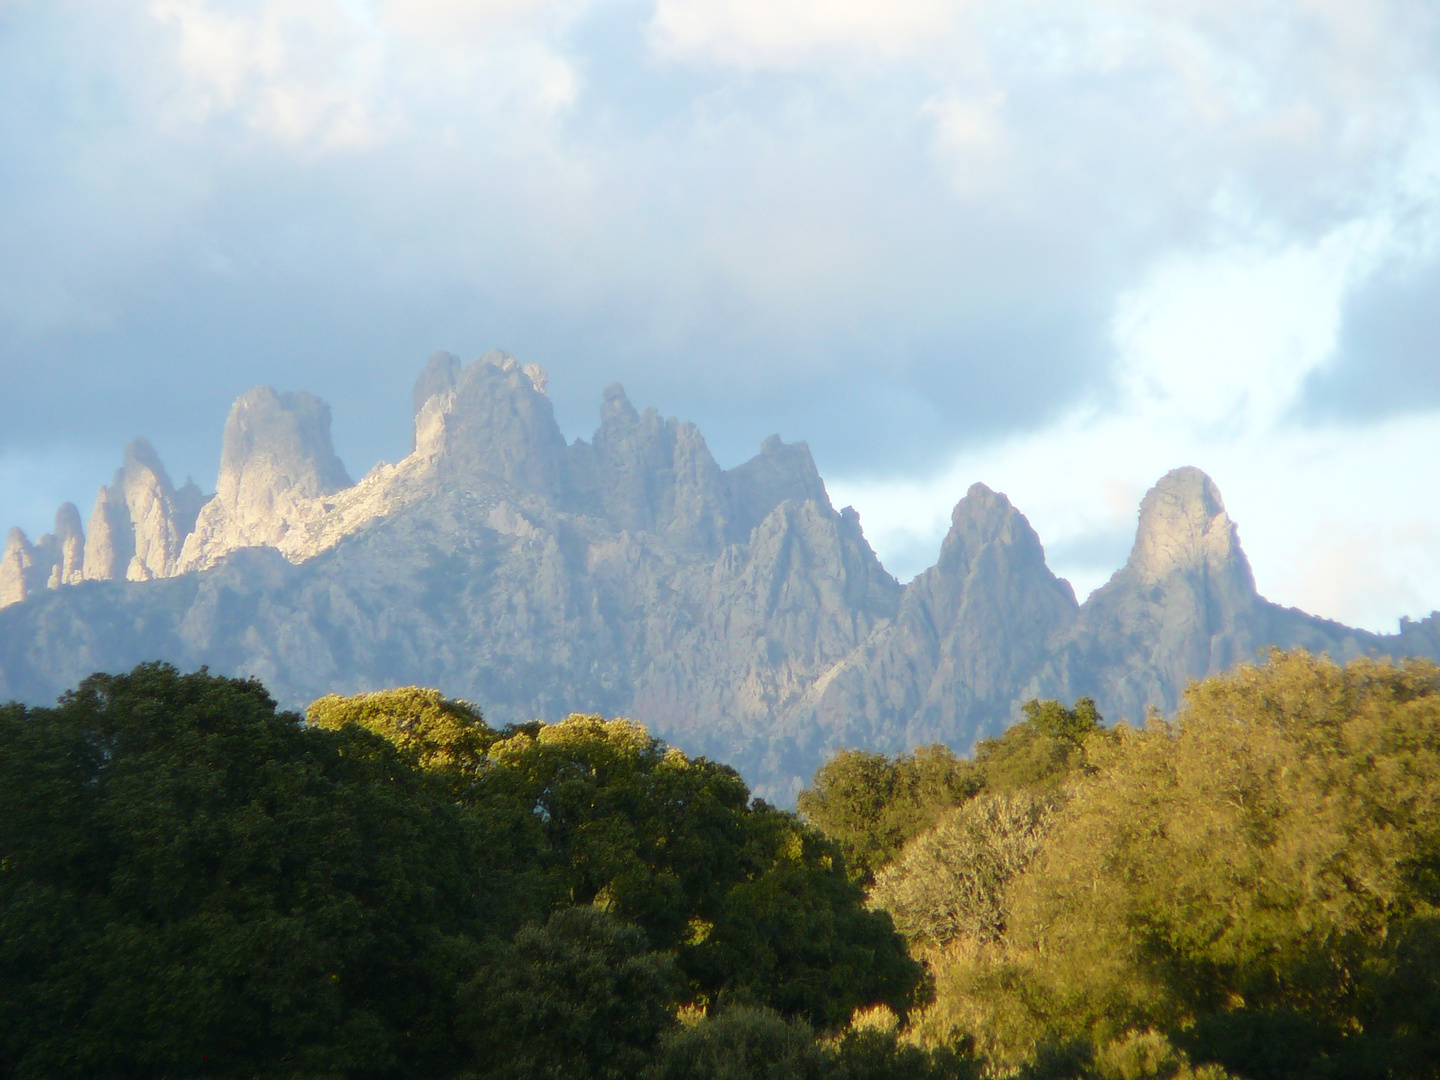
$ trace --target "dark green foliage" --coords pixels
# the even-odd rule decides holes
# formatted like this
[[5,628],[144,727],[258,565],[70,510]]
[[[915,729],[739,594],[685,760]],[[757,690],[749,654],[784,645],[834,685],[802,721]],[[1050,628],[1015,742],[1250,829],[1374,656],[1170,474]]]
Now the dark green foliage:
[[957,758],[947,747],[936,744],[893,759],[878,753],[855,750],[838,751],[817,771],[811,787],[799,793],[798,808],[804,816],[838,844],[854,877],[867,884],[878,869],[892,859],[908,839],[928,829],[948,809],[965,801],[982,789],[982,774],[970,763]]
[[849,1028],[827,1044],[830,1054],[828,1077],[834,1080],[978,1080],[983,1075],[981,1063],[969,1053],[968,1044],[955,1048],[944,1046],[928,1049],[901,1041],[896,1031],[862,1027]]
[[651,948],[676,951],[693,998],[762,1004],[827,1025],[840,1024],[856,1007],[882,1002],[903,1010],[922,975],[885,915],[865,910],[863,892],[846,879],[835,848],[791,817],[750,798],[734,770],[667,749],[637,724],[576,715],[559,724],[518,732],[492,746],[489,765],[467,796],[470,807],[492,833],[527,836],[530,873],[553,904],[596,904],[645,930]]
[[789,1020],[768,1009],[738,1006],[673,1030],[666,1038],[646,1080],[978,1080],[981,1065],[970,1055],[945,1048],[929,1050],[902,1042],[893,1027],[853,1026],[831,1039],[816,1043],[813,1031],[800,1020]]
[[633,1076],[645,1066],[678,1001],[754,1003],[834,1029],[858,1007],[881,1003],[903,1012],[923,974],[884,914],[867,910],[834,845],[792,816],[755,801],[733,770],[667,749],[634,723],[581,716],[494,732],[473,708],[418,687],[316,702],[307,723],[277,710],[260,685],[147,664],[124,676],[93,675],[55,709],[0,708],[0,1077],[130,1076],[177,1077]]
[[673,1022],[674,1007],[684,985],[671,954],[649,951],[644,932],[592,907],[569,907],[555,912],[545,925],[530,924],[522,928],[512,942],[492,946],[474,978],[461,992],[463,1030],[476,1048],[477,1076],[492,1080],[631,1080],[645,1067],[662,1032]]
[[1103,721],[1092,698],[1080,697],[1073,708],[1066,708],[1060,701],[1032,699],[1021,708],[1028,723],[1039,733],[1081,744],[1086,737],[1100,729]]
[[637,724],[575,715],[562,723],[517,732],[493,746],[487,768],[466,799],[490,831],[523,832],[529,852],[526,862],[554,905],[596,903],[646,930],[652,949],[676,949],[690,936],[692,920],[715,920],[729,888],[747,873],[741,857],[747,840],[748,790],[733,769],[668,750]]
[[454,1061],[453,989],[475,961],[467,929],[475,918],[467,832],[441,785],[404,764],[389,744],[354,728],[338,734],[305,730],[294,715],[279,713],[260,685],[148,664],[122,676],[91,676],[56,709],[8,708],[0,719],[0,1074],[22,1077],[126,1075],[249,1076],[261,1074],[395,1076],[428,1074]]
[[1086,768],[1088,744],[1096,737],[1105,737],[1107,733],[1091,699],[1081,697],[1072,709],[1055,700],[1031,701],[1022,706],[1025,720],[1013,726],[998,738],[978,741],[974,749],[975,764],[983,778],[985,790],[994,793],[1018,791],[1045,793],[1058,790],[1069,777]]
[[681,951],[682,962],[709,999],[767,1005],[789,1015],[799,1015],[822,1027],[838,1027],[858,1007],[881,1003],[904,1013],[924,971],[909,957],[887,914],[863,908],[864,893],[847,877],[833,847],[816,832],[764,804],[757,804],[744,821],[748,841],[741,853],[745,875],[731,885],[713,925],[699,924],[695,940]]
[[668,1035],[646,1080],[824,1080],[827,1061],[809,1026],[800,1020],[788,1019],[769,1009],[738,1006],[727,1009],[715,1017],[679,1027]]
[[1226,1071],[1214,1063],[1195,1067],[1183,1050],[1177,1049],[1162,1033],[1147,1030],[1127,1032],[1115,1039],[1098,1047],[1080,1038],[1040,1046],[1034,1060],[1020,1070],[1019,1080],[1233,1080]]

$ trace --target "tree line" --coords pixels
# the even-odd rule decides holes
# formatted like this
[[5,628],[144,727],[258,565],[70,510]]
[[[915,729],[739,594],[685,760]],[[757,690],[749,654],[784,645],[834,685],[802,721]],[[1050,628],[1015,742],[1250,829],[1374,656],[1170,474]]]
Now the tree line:
[[474,706],[417,687],[315,701],[304,716],[279,710],[260,684],[155,664],[87,679],[52,708],[0,705],[0,1077],[379,1077],[707,1080],[935,1080],[1008,1076],[1031,1080],[1415,1078],[1440,1076],[1440,668],[1362,659],[1344,667],[1298,652],[1270,659],[1191,686],[1175,719],[1106,726],[1091,701],[1028,703],[1021,722],[964,758],[936,745],[895,757],[853,750],[831,756],[790,815],[753,798],[733,769],[668,748],[635,723],[586,716],[493,729]]

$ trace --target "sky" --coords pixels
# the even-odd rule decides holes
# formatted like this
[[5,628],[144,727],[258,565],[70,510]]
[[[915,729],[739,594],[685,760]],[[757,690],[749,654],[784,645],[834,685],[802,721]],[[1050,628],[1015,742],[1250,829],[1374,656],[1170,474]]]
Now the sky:
[[602,388],[619,379],[634,400],[699,424],[722,467],[744,461],[770,433],[808,442],[837,505],[854,504],[881,559],[903,581],[933,562],[955,501],[977,480],[1007,494],[1039,531],[1051,565],[1085,596],[1125,561],[1142,493],[1169,468],[1196,464],[1217,481],[1265,596],[1381,632],[1440,605],[1440,5],[1416,0],[0,0],[0,522],[44,533],[62,499],[88,510],[132,437],[149,437],[173,476],[213,486],[228,405],[256,384],[311,391],[332,404],[336,447],[354,477],[410,449],[409,386],[436,348],[474,357],[496,346],[547,368],[558,421],[569,438],[594,432]]

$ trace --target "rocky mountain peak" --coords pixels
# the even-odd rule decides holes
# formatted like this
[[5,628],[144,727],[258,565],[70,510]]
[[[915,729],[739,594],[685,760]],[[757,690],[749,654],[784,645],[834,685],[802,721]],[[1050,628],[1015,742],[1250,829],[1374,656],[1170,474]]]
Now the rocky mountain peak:
[[78,583],[83,580],[83,569],[85,540],[78,511],[74,504],[68,502],[61,505],[56,515],[55,532],[44,534],[33,545],[23,531],[17,527],[10,530],[0,560],[0,608],[19,603],[43,589]]
[[305,391],[278,393],[269,386],[258,387],[241,396],[233,405],[224,429],[217,497],[231,505],[266,501],[266,492],[309,498],[332,493],[353,484],[332,446],[330,406]]
[[180,572],[208,568],[233,549],[250,546],[276,546],[296,523],[313,514],[312,502],[352,486],[352,481],[332,447],[330,406],[304,391],[279,393],[267,385],[249,391],[234,402],[225,426],[216,496],[202,507],[178,561]]
[[1040,566],[1044,566],[1044,554],[1038,536],[1023,515],[1013,506],[1005,495],[995,492],[982,483],[974,483],[952,511],[950,530],[942,543],[937,569],[946,572],[970,566],[978,552],[987,545],[998,543],[1014,550],[1015,555]]
[[622,384],[617,381],[610,384],[603,390],[601,408],[601,432],[608,429],[629,427],[639,422],[640,415],[628,398]]
[[554,418],[553,408],[544,390],[549,378],[538,364],[521,365],[514,357],[495,349],[463,368],[457,376],[452,397],[434,436],[440,465],[449,473],[484,474],[509,484],[520,492],[558,499],[562,490],[566,444]]
[[731,532],[732,539],[743,540],[778,505],[787,500],[799,502],[811,501],[833,513],[833,508],[806,442],[784,443],[777,433],[764,439],[757,455],[724,473],[730,491],[732,511]]
[[176,519],[176,491],[153,446],[144,438],[136,438],[124,448],[124,465],[116,474],[112,494],[125,504],[133,534],[132,555],[124,569],[124,576],[131,580],[148,580],[172,575],[177,563],[184,537]]
[[453,391],[463,366],[459,357],[444,351],[438,351],[432,355],[416,380],[412,392],[413,413],[418,416],[428,401],[433,397]]
[[83,572],[85,537],[78,508],[72,502],[65,502],[58,508],[55,519],[54,541],[56,558],[46,583],[51,588],[78,583],[83,580]]
[[30,592],[30,580],[35,561],[35,550],[22,530],[13,526],[9,531],[6,544],[0,557],[0,608],[22,602]]
[[1137,535],[1126,568],[1142,581],[1158,581],[1175,573],[1230,577],[1253,593],[1253,576],[1239,544],[1237,529],[1227,514],[1218,486],[1202,470],[1187,466],[1170,471],[1153,486],[1141,502]]

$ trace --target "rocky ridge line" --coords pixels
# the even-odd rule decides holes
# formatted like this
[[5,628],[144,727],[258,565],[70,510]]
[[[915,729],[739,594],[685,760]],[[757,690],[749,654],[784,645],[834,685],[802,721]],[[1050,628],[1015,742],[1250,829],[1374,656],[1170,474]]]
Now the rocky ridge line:
[[350,484],[329,442],[329,410],[315,398],[260,388],[240,399],[227,422],[217,495],[191,515],[149,449],[133,443],[115,483],[101,491],[85,542],[74,507],[38,545],[12,533],[0,569],[0,695],[43,702],[88,673],[162,656],[182,666],[258,676],[288,706],[324,694],[419,682],[481,703],[496,723],[590,711],[632,716],[681,747],[735,763],[760,794],[785,804],[832,748],[858,745],[893,752],[934,740],[962,749],[1012,723],[1028,696],[1095,697],[1106,717],[1140,720],[1148,707],[1172,710],[1186,681],[1248,659],[1267,646],[1304,646],[1343,659],[1366,652],[1440,657],[1440,619],[1402,623],[1399,635],[1372,635],[1271,604],[1260,596],[1218,489],[1199,469],[1173,470],[1145,496],[1130,561],[1084,604],[1047,568],[1039,537],[1006,497],[977,483],[957,505],[936,565],[902,588],[879,564],[852,509],[834,510],[806,445],[768,438],[750,461],[721,470],[694,425],[635,408],[617,383],[604,391],[595,435],[566,444],[554,420],[544,371],[496,351],[466,365],[448,353],[433,356],[415,383],[413,453]]

